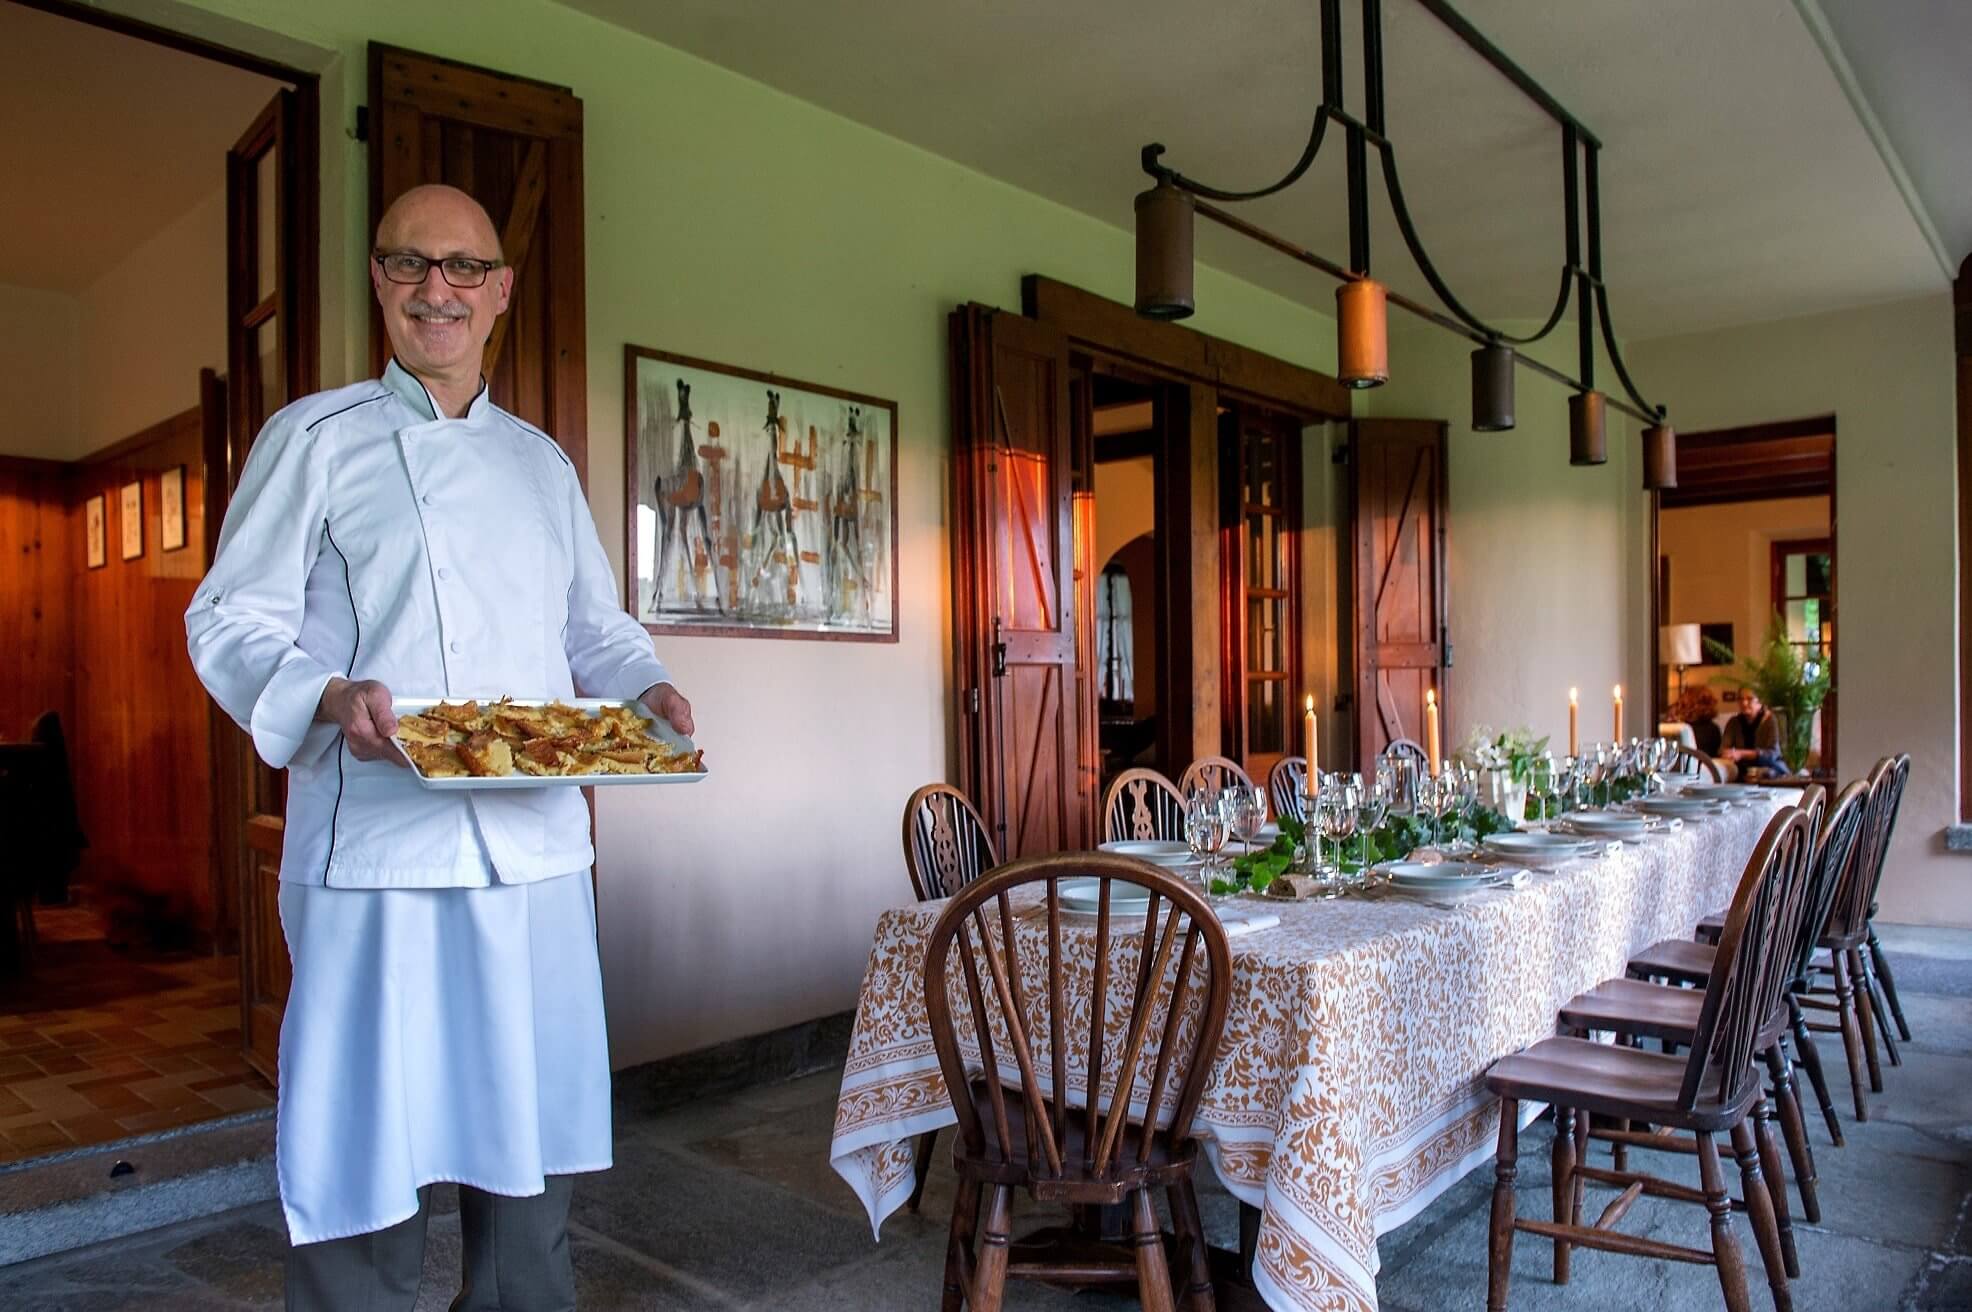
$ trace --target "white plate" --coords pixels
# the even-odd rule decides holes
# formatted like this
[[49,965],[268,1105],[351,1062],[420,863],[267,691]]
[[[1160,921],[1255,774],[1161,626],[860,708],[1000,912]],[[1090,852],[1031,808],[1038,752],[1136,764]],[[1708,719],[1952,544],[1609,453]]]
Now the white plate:
[[1597,854],[1603,845],[1592,840],[1538,832],[1521,833],[1515,832],[1491,835],[1482,840],[1482,847],[1487,851],[1537,865],[1550,865]]
[[[1100,911],[1101,880],[1094,877],[1074,878],[1062,879],[1058,887],[1060,904],[1066,910],[1094,914]],[[1134,913],[1141,915],[1147,911],[1151,894],[1149,889],[1121,880],[1111,880],[1109,905],[1112,916]]]
[[1108,853],[1130,856],[1162,866],[1178,866],[1190,864],[1193,858],[1188,843],[1166,840],[1119,840],[1101,844],[1098,850]]
[[1652,797],[1637,800],[1634,804],[1635,810],[1648,815],[1658,815],[1690,819],[1711,817],[1724,814],[1727,808],[1722,802],[1700,798],[1689,798]]
[[1727,802],[1744,802],[1769,797],[1769,790],[1754,785],[1734,784],[1702,784],[1684,789],[1685,796]]
[[1276,822],[1270,821],[1255,833],[1252,841],[1255,846],[1271,845],[1280,835],[1280,827]]
[[1644,816],[1624,815],[1607,812],[1569,812],[1562,817],[1563,822],[1580,832],[1617,837],[1641,837],[1649,830],[1649,822]]
[[[707,777],[707,771],[673,774],[591,774],[568,776],[537,776],[518,773],[506,776],[477,776],[462,778],[428,778],[412,763],[402,744],[393,737],[390,741],[420,785],[433,791],[501,790],[538,788],[695,783]],[[604,699],[565,698],[563,704],[594,712],[604,706],[628,706],[645,719],[648,734],[667,744],[694,751],[695,745],[639,702]],[[398,715],[421,713],[444,701],[459,701],[465,698],[393,697],[391,710]],[[542,707],[557,699],[514,699],[509,704],[520,707]]]
[[1493,867],[1479,863],[1450,861],[1434,863],[1397,861],[1386,863],[1380,867],[1390,878],[1392,883],[1405,887],[1473,887],[1498,878],[1500,872]]

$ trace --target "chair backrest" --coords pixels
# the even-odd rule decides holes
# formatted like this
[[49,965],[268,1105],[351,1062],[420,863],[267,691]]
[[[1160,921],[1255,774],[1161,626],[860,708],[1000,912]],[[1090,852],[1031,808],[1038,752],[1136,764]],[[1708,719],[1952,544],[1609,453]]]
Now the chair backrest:
[[1103,841],[1144,840],[1182,841],[1184,837],[1185,798],[1178,788],[1159,772],[1145,768],[1131,768],[1120,773],[1111,783],[1105,795],[1103,807]]
[[[957,894],[932,929],[925,954],[925,999],[933,1042],[966,1150],[976,1158],[988,1152],[987,1122],[1002,1160],[1012,1142],[1009,1063],[1018,1070],[1017,1094],[1031,1179],[1109,1179],[1147,1161],[1160,1106],[1171,1103],[1170,1141],[1187,1138],[1222,1032],[1229,997],[1231,958],[1225,929],[1201,897],[1176,877],[1137,859],[1099,853],[1055,855],[1017,860],[995,870]],[[1074,957],[1093,961],[1089,999],[1068,998],[1060,883],[1064,877],[1093,878],[1099,886],[1092,957],[1076,945]],[[1128,940],[1138,943],[1120,1053],[1106,1052],[1111,962],[1128,970]],[[952,1012],[951,959],[956,944],[966,1010],[984,1074],[975,1095]],[[1112,889],[1119,882],[1150,890],[1141,926],[1112,913]],[[1076,1041],[1086,1040],[1086,1090],[1076,1108],[1068,1076],[1069,1025],[1078,1018]],[[1011,893],[1041,884],[1045,916],[1015,915]],[[1143,1122],[1132,1162],[1125,1141],[1130,1108],[1142,1087]],[[1066,1150],[1078,1122],[1084,1151],[1075,1159]],[[1046,1087],[1037,1040],[1045,1040]]]
[[1423,747],[1414,740],[1402,737],[1391,739],[1378,754],[1382,757],[1409,757],[1422,762],[1427,760],[1427,755]]
[[1909,767],[1908,755],[1881,758],[1869,777],[1870,795],[1855,857],[1828,920],[1827,929],[1830,933],[1856,934],[1863,931],[1876,900]]
[[1178,786],[1180,794],[1188,798],[1195,789],[1214,792],[1237,785],[1252,788],[1253,780],[1239,764],[1224,756],[1205,756],[1193,761],[1182,774]]
[[1821,784],[1809,784],[1803,790],[1801,800],[1797,804],[1806,816],[1812,841],[1818,844],[1820,835],[1828,810],[1828,792]]
[[[1671,772],[1676,774],[1702,776],[1714,783],[1724,783],[1723,771],[1717,762],[1690,746],[1681,746],[1674,757]],[[1689,725],[1682,726],[1689,732]]]
[[1787,805],[1775,812],[1744,871],[1727,914],[1680,1091],[1680,1106],[1693,1107],[1708,1077],[1716,1078],[1718,1100],[1729,1105],[1746,1095],[1755,1077],[1753,1062],[1760,1031],[1778,1004],[1805,905],[1805,886],[1814,840],[1802,808]]
[[1307,767],[1305,758],[1297,755],[1287,755],[1276,762],[1269,771],[1267,789],[1271,808],[1275,817],[1288,816],[1305,823],[1306,819],[1303,796],[1307,788]]
[[1787,977],[1788,987],[1803,987],[1812,969],[1815,948],[1858,851],[1858,840],[1864,829],[1870,795],[1868,783],[1858,780],[1847,785],[1819,825],[1805,895],[1805,906]]
[[902,821],[902,840],[906,865],[918,900],[925,901],[952,896],[999,863],[992,840],[979,813],[961,791],[940,782],[919,787],[907,801]]

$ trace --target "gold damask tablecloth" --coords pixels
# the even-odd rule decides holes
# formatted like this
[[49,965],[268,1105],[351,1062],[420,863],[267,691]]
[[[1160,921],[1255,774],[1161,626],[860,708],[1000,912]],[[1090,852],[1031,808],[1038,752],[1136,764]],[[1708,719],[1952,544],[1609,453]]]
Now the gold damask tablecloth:
[[[1228,1191],[1263,1211],[1253,1279],[1271,1308],[1351,1312],[1376,1308],[1377,1237],[1408,1220],[1494,1151],[1498,1113],[1482,1082],[1491,1063],[1552,1033],[1558,1009],[1570,996],[1621,971],[1632,953],[1662,938],[1688,935],[1700,917],[1725,905],[1772,811],[1799,795],[1777,790],[1771,800],[1542,875],[1520,891],[1486,893],[1449,907],[1388,898],[1277,904],[1281,924],[1231,939],[1234,980],[1225,1033],[1196,1119],[1196,1131]],[[909,1198],[914,1137],[955,1122],[928,1031],[922,984],[923,950],[943,901],[889,910],[880,917],[859,1004],[832,1137],[831,1162],[862,1199],[875,1226]],[[1064,939],[1072,1033],[1086,1045],[1093,933],[1068,919]],[[1043,922],[1023,924],[1020,957],[1031,1007],[1045,1007]],[[1140,935],[1115,942],[1111,1017],[1124,1013]],[[1075,1106],[1086,1083],[1078,1051],[1068,1061]],[[957,998],[952,1012],[964,1031],[969,1011]],[[1048,1026],[1030,1023],[1026,1030],[1045,1046]]]

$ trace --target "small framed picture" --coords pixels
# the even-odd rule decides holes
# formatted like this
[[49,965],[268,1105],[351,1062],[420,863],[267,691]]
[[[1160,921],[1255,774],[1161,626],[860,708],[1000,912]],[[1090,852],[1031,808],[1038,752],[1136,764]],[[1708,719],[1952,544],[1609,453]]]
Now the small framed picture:
[[121,487],[119,519],[121,558],[126,561],[140,558],[144,553],[142,481],[133,481]]
[[186,467],[182,464],[166,470],[160,476],[160,550],[166,552],[180,550],[186,546],[185,515],[185,481]]
[[106,501],[104,495],[98,494],[87,499],[85,503],[86,557],[87,567],[91,569],[103,568],[107,564],[106,541]]

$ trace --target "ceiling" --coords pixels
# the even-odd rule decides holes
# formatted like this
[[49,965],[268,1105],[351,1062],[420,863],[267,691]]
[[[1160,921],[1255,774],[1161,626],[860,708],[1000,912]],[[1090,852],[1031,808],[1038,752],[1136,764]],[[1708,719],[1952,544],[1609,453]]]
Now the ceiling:
[[0,3],[0,170],[11,202],[0,206],[0,283],[76,294],[144,242],[224,185],[224,154],[282,84],[231,67],[15,4]]
[[[1601,137],[1605,264],[1618,333],[1633,339],[1783,317],[1937,291],[1948,278],[1813,34],[1790,0],[1467,0],[1464,13]],[[1317,7],[1313,0],[1251,0],[1234,7],[1191,0],[997,0],[992,5],[900,4],[892,0],[665,0],[562,1],[1128,230],[1142,144],[1163,141],[1169,165],[1216,186],[1247,189],[1274,180],[1298,155],[1306,137],[1319,65]],[[1412,0],[1384,4],[1388,115],[1407,201],[1434,261],[1469,308],[1492,320],[1544,318],[1554,298],[1562,257],[1558,128]],[[1282,195],[1238,207],[1238,213],[1335,259],[1347,260],[1347,235],[1340,139],[1335,133],[1309,176]],[[1199,259],[1301,300],[1332,307],[1332,284],[1281,256],[1201,222]],[[1400,290],[1428,296],[1377,190],[1373,268]],[[1345,64],[1352,105],[1360,92],[1359,5],[1345,3]],[[1890,0],[1905,11],[1960,7],[1963,0]]]

